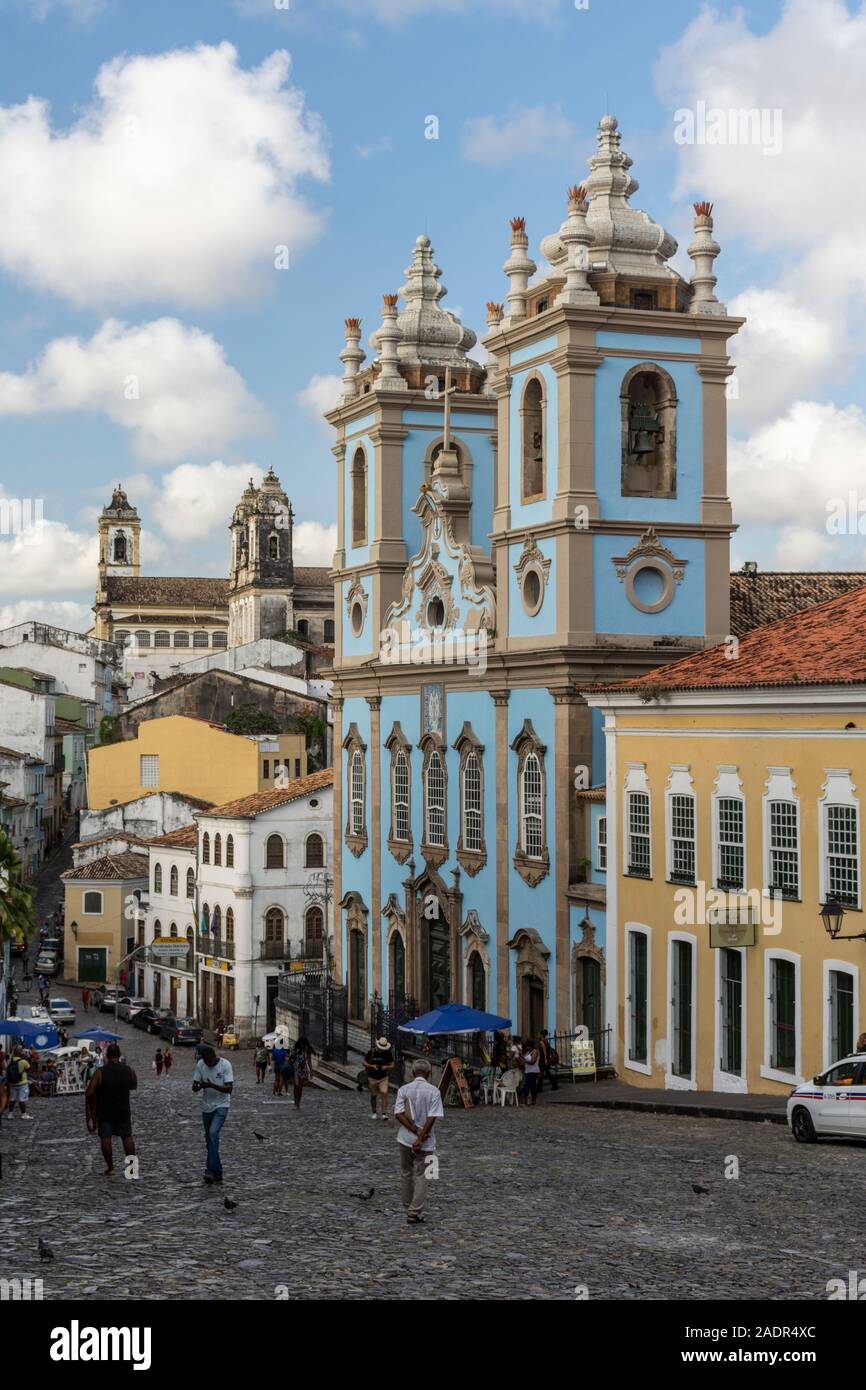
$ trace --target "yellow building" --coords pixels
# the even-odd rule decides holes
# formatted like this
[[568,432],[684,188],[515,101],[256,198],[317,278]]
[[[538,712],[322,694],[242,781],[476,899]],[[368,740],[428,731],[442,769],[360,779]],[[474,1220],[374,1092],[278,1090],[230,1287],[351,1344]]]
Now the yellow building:
[[133,899],[146,893],[148,886],[148,858],[146,854],[126,852],[106,856],[66,871],[61,876],[65,884],[64,951],[63,979],[89,985],[118,983],[118,970],[125,973],[127,979],[133,979],[133,962],[126,959],[135,948],[137,906]]
[[861,803],[866,783],[866,588],[862,588],[619,686],[589,693],[589,704],[605,713],[607,754],[608,1014],[617,1035],[617,1069],[624,1080],[643,1087],[780,1094],[854,1050],[866,1016]]
[[145,721],[137,727],[137,737],[92,749],[89,755],[89,808],[102,809],[114,803],[123,803],[153,790],[185,793],[218,805],[258,791],[270,790],[307,773],[305,738],[302,734],[244,735],[229,733],[221,726],[184,714]]

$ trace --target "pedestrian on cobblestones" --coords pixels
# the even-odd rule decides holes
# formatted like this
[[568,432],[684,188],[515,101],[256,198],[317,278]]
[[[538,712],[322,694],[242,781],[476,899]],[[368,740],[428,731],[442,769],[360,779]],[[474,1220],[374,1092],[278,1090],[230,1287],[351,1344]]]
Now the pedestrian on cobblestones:
[[304,1086],[313,1077],[313,1060],[314,1052],[311,1044],[306,1037],[302,1035],[296,1042],[290,1056],[291,1073],[295,1108],[299,1110]]
[[274,1044],[272,1052],[272,1060],[274,1072],[273,1091],[274,1095],[279,1095],[283,1087],[283,1071],[288,1058],[288,1049],[279,1041]]
[[168,1078],[173,1062],[173,1056],[171,1052],[170,1047],[166,1047],[163,1054],[163,1061],[166,1075]]
[[257,1042],[254,1053],[254,1062],[256,1073],[256,1084],[262,1084],[265,1080],[268,1067],[268,1052],[262,1040],[260,1038]]
[[523,1085],[523,1102],[525,1106],[534,1106],[537,1102],[537,1092],[541,1077],[540,1052],[538,1044],[526,1038],[523,1043],[524,1050],[523,1057],[524,1080]]
[[219,1057],[212,1046],[206,1046],[194,1069],[192,1087],[193,1091],[202,1093],[202,1116],[207,1150],[206,1169],[203,1176],[206,1183],[223,1183],[223,1170],[220,1157],[220,1133],[228,1116],[233,1083],[233,1070],[229,1060]]
[[375,1048],[370,1048],[362,1059],[367,1075],[371,1105],[372,1118],[377,1120],[381,1101],[381,1119],[388,1120],[388,1095],[389,1075],[394,1066],[393,1050],[387,1036],[377,1039]]
[[113,1137],[121,1138],[124,1155],[129,1156],[135,1153],[130,1106],[130,1093],[138,1087],[136,1072],[120,1060],[120,1048],[113,1042],[108,1047],[103,1067],[94,1071],[85,1092],[87,1128],[91,1133],[98,1132],[105,1168],[105,1176],[114,1174],[113,1151]]
[[84,988],[81,994],[83,1012],[89,1012],[90,993],[88,989]]
[[32,1120],[33,1117],[26,1113],[26,1104],[29,1098],[29,1077],[31,1064],[27,1054],[21,1046],[17,1046],[13,1050],[11,1058],[6,1069],[6,1077],[9,1088],[9,1109],[10,1119],[14,1114],[15,1103],[18,1103],[21,1120]]
[[161,1077],[164,1065],[164,1057],[161,1049],[158,1048],[155,1055],[153,1065],[156,1072],[157,1078]]
[[435,1153],[436,1144],[433,1128],[436,1119],[445,1115],[439,1089],[430,1083],[431,1066],[425,1058],[417,1058],[412,1065],[413,1081],[399,1088],[395,1104],[394,1114],[398,1124],[398,1139],[401,1167],[401,1198],[407,1214],[407,1224],[414,1225],[423,1223],[423,1209],[427,1191],[430,1156]]

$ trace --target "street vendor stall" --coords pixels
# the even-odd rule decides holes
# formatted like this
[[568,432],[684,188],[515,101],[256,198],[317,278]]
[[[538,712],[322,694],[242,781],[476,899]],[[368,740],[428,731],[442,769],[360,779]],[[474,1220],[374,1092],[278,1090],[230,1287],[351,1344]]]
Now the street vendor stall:
[[[446,1004],[401,1025],[399,1030],[425,1037],[441,1037],[475,1035],[485,1035],[511,1028],[511,1020],[460,1004]],[[478,1069],[468,1066],[463,1058],[452,1055],[446,1056],[439,1081],[439,1087],[444,1103],[470,1108],[481,1100],[495,1099],[497,1074],[486,1053],[486,1061]]]

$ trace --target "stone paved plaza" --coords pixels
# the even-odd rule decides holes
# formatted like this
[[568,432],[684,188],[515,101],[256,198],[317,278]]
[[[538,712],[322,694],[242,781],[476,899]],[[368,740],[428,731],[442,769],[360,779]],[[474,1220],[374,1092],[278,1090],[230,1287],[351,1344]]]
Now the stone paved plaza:
[[[307,1090],[301,1112],[256,1084],[248,1053],[232,1054],[238,1074],[231,1116],[223,1132],[224,1189],[209,1189],[201,1180],[204,1153],[198,1099],[190,1091],[193,1055],[178,1049],[171,1078],[157,1081],[150,1065],[157,1041],[120,1024],[141,1083],[133,1114],[142,1174],[138,1181],[103,1177],[97,1141],[85,1133],[81,1096],[31,1103],[35,1123],[1,1122],[0,1247],[5,1275],[43,1278],[45,1298],[274,1298],[281,1284],[295,1298],[573,1298],[575,1286],[585,1284],[590,1298],[823,1299],[827,1280],[863,1266],[862,1230],[852,1218],[862,1186],[864,1149],[851,1142],[798,1147],[782,1126],[555,1107],[451,1111],[438,1123],[442,1176],[432,1186],[424,1227],[406,1227],[399,1202],[394,1124],[370,1121],[365,1096]],[[40,1267],[36,1252],[40,1235],[50,1244],[56,1260]],[[727,1155],[740,1159],[740,1180],[724,1180]],[[240,1204],[231,1214],[222,1206],[225,1194]],[[711,1189],[707,1196],[693,1193],[692,1183]],[[376,1188],[368,1202],[353,1195]]]

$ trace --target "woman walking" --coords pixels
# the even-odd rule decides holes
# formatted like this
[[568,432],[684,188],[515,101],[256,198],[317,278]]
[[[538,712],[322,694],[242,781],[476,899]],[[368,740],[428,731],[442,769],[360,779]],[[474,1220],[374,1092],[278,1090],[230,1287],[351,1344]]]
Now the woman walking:
[[537,1043],[527,1039],[523,1044],[523,1063],[524,1077],[523,1090],[525,1106],[535,1106],[540,1078],[540,1051]]
[[306,1036],[301,1036],[295,1043],[289,1058],[292,1069],[292,1076],[294,1103],[295,1109],[300,1109],[301,1100],[304,1084],[313,1078],[313,1059],[314,1053],[310,1043]]
[[153,1066],[156,1072],[157,1078],[160,1078],[163,1072],[164,1064],[164,1057],[161,1049],[158,1048],[155,1054]]
[[167,1046],[163,1054],[163,1060],[166,1076],[169,1075],[173,1061],[173,1056],[169,1047]]
[[259,1039],[256,1045],[254,1055],[254,1062],[256,1073],[256,1084],[262,1084],[265,1080],[268,1067],[268,1053],[263,1041]]

